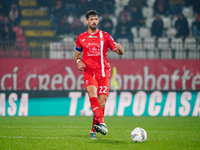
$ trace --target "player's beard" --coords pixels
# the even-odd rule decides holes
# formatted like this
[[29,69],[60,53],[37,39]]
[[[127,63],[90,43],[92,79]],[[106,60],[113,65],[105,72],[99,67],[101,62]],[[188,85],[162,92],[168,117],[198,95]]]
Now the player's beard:
[[89,26],[89,28],[93,31],[95,31],[97,28],[97,24],[96,26],[92,27],[94,26]]

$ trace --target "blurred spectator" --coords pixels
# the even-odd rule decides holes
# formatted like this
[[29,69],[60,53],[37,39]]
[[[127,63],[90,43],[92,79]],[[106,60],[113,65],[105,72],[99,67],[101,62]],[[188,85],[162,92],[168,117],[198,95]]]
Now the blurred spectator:
[[3,26],[4,22],[4,17],[3,13],[0,12],[0,31]]
[[70,32],[70,24],[69,24],[67,15],[64,15],[59,25],[57,32],[58,35],[63,34],[69,34]]
[[0,0],[0,11],[1,11],[5,14],[3,15],[7,15],[5,16],[9,15],[10,8],[13,3],[14,3],[18,5],[18,0]]
[[74,21],[71,23],[70,28],[73,33],[73,34],[78,35],[85,31],[86,29],[86,28],[83,23],[84,22],[80,22],[82,21],[76,16],[74,16]]
[[5,11],[4,10],[3,4],[3,1],[0,1],[0,12],[2,15]]
[[164,28],[163,21],[160,15],[160,14],[157,13],[155,17],[155,20],[152,22],[151,35],[157,37],[155,38],[162,37],[163,36],[163,32]]
[[141,9],[139,9],[135,6],[133,4],[133,7],[132,5],[130,9],[131,13],[132,26],[138,26],[136,27],[144,26],[145,21],[142,13]]
[[147,0],[129,0],[129,3],[128,4],[130,7],[135,6],[139,9],[142,9],[142,7],[147,6]]
[[200,0],[191,0],[192,5],[193,7],[194,13],[199,14],[200,14]]
[[21,12],[17,4],[13,3],[11,6],[9,13],[10,24],[13,26],[18,26],[20,24],[21,16]]
[[121,12],[119,13],[118,20],[124,19],[128,22],[129,22],[133,19],[131,17],[131,13],[129,7],[130,6],[125,6]]
[[154,14],[158,13],[162,15],[168,15],[169,7],[169,1],[167,0],[156,0],[153,7],[154,10]]
[[[10,26],[10,21],[8,16],[4,16],[3,24],[1,25],[5,26],[3,25],[6,25]],[[2,27],[2,29],[3,28],[5,27]]]
[[39,5],[41,11],[42,10],[46,10],[51,6],[50,3],[51,5],[51,0],[50,1],[48,0],[37,0],[37,4]]
[[184,1],[182,0],[170,0],[169,2],[170,8],[169,12],[170,11],[169,13],[172,15],[177,15],[183,12],[182,11],[184,5]]
[[78,18],[82,15],[86,13],[88,10],[88,5],[87,0],[76,0],[76,15]]
[[10,47],[14,45],[16,40],[16,33],[12,30],[11,26],[7,25],[4,25],[4,26],[1,32],[1,41],[3,41],[3,49],[9,48]]
[[131,42],[133,42],[133,38],[134,38],[132,33],[131,30],[131,26],[129,22],[127,22],[125,18],[122,18],[118,23],[116,27],[116,32],[115,30],[114,38],[116,41],[121,38],[126,38]]
[[103,16],[103,17],[99,24],[99,28],[104,31],[109,33],[110,35],[112,33],[113,27],[113,23],[111,19],[109,18],[109,14],[108,13],[104,13]]
[[61,20],[63,17],[65,13],[65,8],[64,10],[63,4],[61,0],[57,0],[55,6],[52,8],[51,13],[51,17],[52,27],[56,29],[59,25]]
[[195,20],[192,24],[192,32],[195,37],[199,40],[200,40],[200,16],[198,13],[195,18]]
[[115,0],[103,0],[101,5],[103,6],[103,12],[109,13],[110,14],[114,14],[115,12]]
[[76,9],[76,4],[74,0],[65,0],[65,5],[66,13],[69,15],[71,15],[75,13]]
[[178,38],[180,37],[184,39],[189,35],[189,28],[187,19],[185,18],[183,14],[178,14],[178,18],[175,23],[175,28],[177,32],[178,33],[174,36]]
[[187,7],[192,5],[192,1],[194,0],[184,0],[184,6],[186,6]]

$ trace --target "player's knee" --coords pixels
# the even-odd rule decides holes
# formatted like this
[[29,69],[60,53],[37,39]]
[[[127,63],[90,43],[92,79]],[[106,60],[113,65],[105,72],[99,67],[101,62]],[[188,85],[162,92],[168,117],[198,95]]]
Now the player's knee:
[[102,108],[105,108],[105,104],[106,104],[105,100],[99,100],[99,103]]
[[91,92],[89,93],[88,94],[90,98],[93,97],[97,97],[96,93]]
[[90,98],[93,97],[97,97],[97,93],[92,91],[87,90],[88,95]]

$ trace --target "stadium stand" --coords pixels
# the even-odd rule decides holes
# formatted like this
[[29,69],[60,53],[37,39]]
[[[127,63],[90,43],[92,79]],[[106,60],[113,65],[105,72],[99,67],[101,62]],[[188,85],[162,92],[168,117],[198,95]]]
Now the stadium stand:
[[152,18],[153,16],[153,8],[149,7],[143,7],[142,10],[143,16],[146,18]]
[[55,37],[55,31],[51,29],[51,24],[50,17],[48,11],[49,10],[42,10],[38,4],[36,0],[29,0],[31,1],[25,0],[19,0],[21,8],[22,15],[22,19],[20,24],[24,30],[24,33],[28,41],[28,44],[30,48],[31,54],[33,58],[38,57],[48,57],[49,41],[54,39]]
[[[2,17],[8,16],[12,3],[17,3],[21,16],[19,25],[12,25],[12,29],[16,34],[16,38],[14,46],[5,49],[4,42],[1,38],[0,57],[39,58],[55,58],[59,59],[64,58],[66,59],[73,58],[73,53],[74,43],[78,33],[88,28],[85,22],[85,12],[81,14],[77,11],[76,7],[81,7],[78,3],[80,1],[51,0],[47,1],[43,0],[11,0],[4,3],[2,1],[0,5],[6,6],[0,13]],[[165,10],[160,11],[164,27],[162,37],[156,37],[151,35],[152,23],[155,19],[155,15],[158,11],[157,5],[159,0],[146,0],[142,1],[134,0],[115,0],[114,9],[115,9],[114,14],[110,13],[109,17],[112,21],[114,26],[111,35],[114,35],[116,31],[116,26],[118,25],[121,13],[125,13],[125,16],[131,15],[132,11],[131,8],[136,6],[142,13],[145,22],[130,28],[133,35],[133,41],[127,40],[128,38],[117,39],[117,41],[122,44],[127,54],[122,57],[112,56],[112,54],[108,54],[110,58],[120,58],[129,59],[133,58],[140,59],[199,59],[200,57],[200,39],[193,34],[192,26],[196,15],[199,15],[197,2],[185,5],[184,0],[181,4],[181,7],[182,13],[185,17],[188,23],[189,31],[189,35],[184,38],[178,37],[176,39],[177,29],[174,24],[177,20],[177,14],[173,9],[172,2],[164,4]],[[82,4],[84,9],[88,10],[92,8],[97,10],[101,13],[99,18],[101,22],[103,13],[101,12],[106,9],[99,5],[101,2],[100,0],[94,1],[87,0]],[[2,25],[4,21],[0,18],[0,25]],[[81,30],[80,26],[75,26],[81,23],[83,28]],[[130,24],[132,24],[132,18],[130,18]],[[125,7],[127,12],[123,12]],[[57,47],[60,47],[60,53]]]
[[165,59],[172,59],[172,53],[170,48],[169,39],[166,37],[160,37],[162,38],[158,38],[158,49],[160,58]]
[[29,58],[30,56],[29,47],[27,44],[27,40],[24,34],[24,32],[21,26],[20,25],[21,17],[22,19],[21,12],[21,8],[18,2],[19,1],[12,0],[10,1],[1,1],[0,5],[1,5],[2,10],[0,12],[1,16],[0,25],[1,26],[0,33],[0,57],[9,58]]
[[157,52],[156,54],[157,49],[155,45],[155,38],[149,37],[151,38],[146,37],[148,38],[144,38],[144,49],[146,52],[147,59],[153,59],[158,58],[157,56]]

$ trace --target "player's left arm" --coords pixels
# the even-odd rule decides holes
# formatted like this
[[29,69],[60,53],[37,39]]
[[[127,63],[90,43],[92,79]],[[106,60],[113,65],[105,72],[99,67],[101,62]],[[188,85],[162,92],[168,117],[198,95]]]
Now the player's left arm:
[[108,45],[111,50],[115,52],[119,55],[123,55],[124,54],[124,50],[121,44],[116,43],[112,37],[113,36],[110,36],[107,32],[107,38],[108,36],[107,40],[108,38]]
[[124,50],[122,46],[120,46],[122,45],[115,42],[114,43],[115,48],[114,51],[119,55],[123,55],[124,54]]

